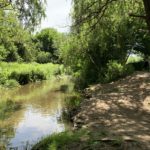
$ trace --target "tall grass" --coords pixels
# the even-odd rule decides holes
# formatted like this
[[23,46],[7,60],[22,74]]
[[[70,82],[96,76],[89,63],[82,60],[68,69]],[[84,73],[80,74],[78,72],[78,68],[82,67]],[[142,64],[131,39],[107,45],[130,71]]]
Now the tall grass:
[[31,64],[21,63],[22,64],[16,63],[12,63],[0,62],[0,85],[2,85],[8,87],[12,87],[20,85],[18,84],[22,85],[26,84],[30,82],[34,82],[36,81],[49,79],[54,75],[59,73],[60,72],[60,65],[50,63],[46,64],[30,63]]
[[34,146],[33,146],[32,150],[60,150],[60,149],[64,150],[68,150],[72,147],[68,146],[73,143],[77,143],[78,145],[78,142],[81,142],[80,139],[82,136],[86,136],[88,133],[87,131],[81,130],[83,131],[71,132],[73,131],[68,132],[68,131],[56,134],[54,134],[42,139],[41,141]]
[[[69,131],[61,132],[63,133],[54,134],[42,139],[37,144],[33,146],[32,150],[73,150],[71,149],[75,150],[79,149],[80,150],[101,150],[99,149],[108,150],[119,150],[126,149],[127,145],[126,145],[127,143],[119,136],[114,137],[114,139],[112,140],[105,140],[103,139],[108,138],[109,133],[105,130],[102,130],[102,129],[96,132],[91,132],[90,130],[84,129],[80,129],[82,130]],[[136,143],[135,141],[134,145]]]
[[78,108],[78,106],[79,108],[82,101],[82,97],[81,94],[77,93],[78,92],[74,92],[69,94],[67,94],[69,95],[65,98],[64,103],[65,106],[62,113],[62,116],[65,121],[73,121],[72,118],[72,117],[76,115]]
[[127,64],[132,63],[143,61],[143,57],[141,56],[136,55],[133,55],[129,56],[129,57],[127,61]]

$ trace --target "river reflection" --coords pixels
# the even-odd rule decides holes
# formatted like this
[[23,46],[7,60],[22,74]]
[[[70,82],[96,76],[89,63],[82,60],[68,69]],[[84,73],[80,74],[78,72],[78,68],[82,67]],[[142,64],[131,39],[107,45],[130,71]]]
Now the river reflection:
[[23,107],[22,109],[12,114],[10,117],[3,120],[0,120],[0,145],[7,145],[14,147],[19,146],[26,142],[33,143],[35,142],[44,136],[49,135],[55,132],[60,132],[64,130],[69,127],[69,125],[64,123],[62,119],[61,118],[60,119],[63,106],[63,101],[67,94],[63,93],[62,92],[53,90],[53,85],[56,86],[57,82],[47,81],[45,81],[41,83],[33,83],[14,90],[0,91],[0,98],[3,99],[9,99],[18,100],[22,103]]

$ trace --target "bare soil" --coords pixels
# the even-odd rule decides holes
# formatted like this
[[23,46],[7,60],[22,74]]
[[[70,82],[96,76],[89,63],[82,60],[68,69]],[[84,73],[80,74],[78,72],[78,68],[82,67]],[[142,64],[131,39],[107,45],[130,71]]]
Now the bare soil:
[[82,103],[77,114],[73,117],[74,125],[74,129],[82,128],[86,128],[96,133],[100,131],[107,132],[108,137],[107,137],[106,141],[112,140],[117,137],[119,137],[126,141],[136,141],[141,144],[133,145],[131,144],[135,142],[130,142],[127,149],[135,150],[134,149],[150,150],[150,73],[146,72],[137,72],[132,75],[114,82],[107,84],[98,84],[89,86],[89,88],[85,89],[85,98]]

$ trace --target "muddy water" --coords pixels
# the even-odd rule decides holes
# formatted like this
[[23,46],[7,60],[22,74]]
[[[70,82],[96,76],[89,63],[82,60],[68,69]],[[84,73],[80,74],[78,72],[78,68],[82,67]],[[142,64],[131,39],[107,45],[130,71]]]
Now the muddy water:
[[45,81],[41,83],[35,83],[26,85],[21,87],[21,88],[10,90],[1,90],[0,93],[0,100],[5,99],[10,99],[21,102],[22,107],[23,108],[17,111],[16,111],[7,118],[2,120],[0,120],[0,145],[4,145],[8,147],[17,147],[23,145],[27,143],[34,143],[43,137],[47,135],[49,135],[55,132],[60,132],[70,128],[70,124],[65,124],[61,117],[61,114],[63,106],[63,101],[67,95],[67,94],[58,90],[59,88],[60,83],[56,81],[55,82],[49,81]]

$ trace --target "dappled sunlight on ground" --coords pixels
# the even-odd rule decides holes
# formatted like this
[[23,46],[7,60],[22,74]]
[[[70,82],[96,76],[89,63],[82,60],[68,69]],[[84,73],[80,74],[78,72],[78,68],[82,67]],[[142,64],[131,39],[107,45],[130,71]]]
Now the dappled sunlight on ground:
[[89,128],[93,130],[105,130],[109,131],[111,137],[119,136],[125,139],[131,139],[136,140],[143,143],[149,150],[150,148],[150,73],[138,72],[133,75],[112,83],[101,85],[100,84],[91,86],[85,90],[85,94],[88,98],[84,100],[82,104],[79,112],[74,118],[76,128],[84,127],[85,128]]

